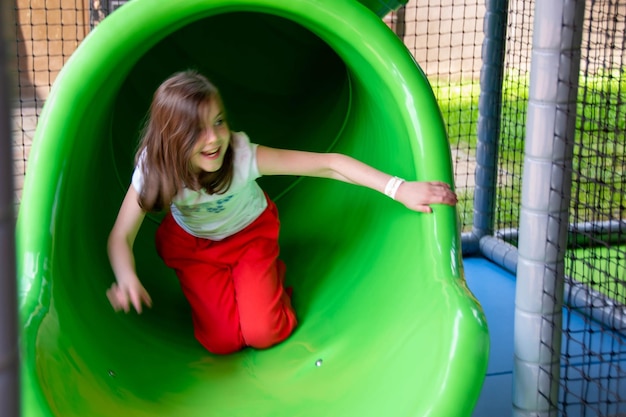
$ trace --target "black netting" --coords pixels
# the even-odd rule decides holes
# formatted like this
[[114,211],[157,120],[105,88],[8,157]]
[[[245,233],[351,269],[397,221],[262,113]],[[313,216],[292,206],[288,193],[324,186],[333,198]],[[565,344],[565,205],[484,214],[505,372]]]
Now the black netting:
[[427,75],[433,87],[441,108],[451,144],[455,171],[455,182],[460,200],[459,209],[463,230],[470,230],[472,226],[472,213],[474,194],[474,174],[476,162],[476,136],[478,116],[479,80],[481,65],[481,47],[483,39],[482,20],[485,10],[483,1],[479,0],[431,2],[420,0],[410,2],[402,12],[404,23],[400,26],[405,43]]
[[18,92],[17,101],[14,106],[12,132],[14,152],[14,166],[16,201],[19,202],[26,172],[26,166],[38,118],[53,82],[64,64],[89,31],[89,6],[78,0],[16,0],[15,20],[16,53]]
[[[519,223],[519,209],[521,201],[521,187],[526,117],[526,109],[528,102],[528,91],[530,79],[530,69],[532,38],[533,2],[521,0],[509,1],[509,9],[507,19],[506,51],[504,62],[504,71],[501,114],[501,132],[498,147],[497,182],[495,220],[494,231],[512,230],[517,230]],[[507,235],[511,243],[517,246],[516,233]]]
[[[572,167],[573,182],[570,209],[570,240],[566,258],[566,281],[570,288],[570,293],[583,294],[587,302],[568,307],[568,319],[564,323],[564,338],[563,355],[569,366],[565,368],[561,383],[561,399],[565,414],[585,416],[614,416],[626,412],[626,400],[623,396],[626,383],[626,370],[623,362],[626,358],[626,323],[623,316],[626,303],[626,169],[626,47],[626,2],[605,0],[588,2],[584,22],[577,110],[576,137]],[[571,317],[582,309],[586,316],[584,325],[575,325]]]

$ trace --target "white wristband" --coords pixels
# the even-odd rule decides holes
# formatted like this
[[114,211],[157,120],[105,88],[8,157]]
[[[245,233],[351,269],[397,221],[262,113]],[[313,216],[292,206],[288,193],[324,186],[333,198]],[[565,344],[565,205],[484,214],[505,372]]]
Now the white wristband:
[[395,196],[397,191],[399,187],[405,180],[400,178],[396,176],[393,176],[388,182],[385,188],[384,193],[386,195],[391,198],[395,200]]

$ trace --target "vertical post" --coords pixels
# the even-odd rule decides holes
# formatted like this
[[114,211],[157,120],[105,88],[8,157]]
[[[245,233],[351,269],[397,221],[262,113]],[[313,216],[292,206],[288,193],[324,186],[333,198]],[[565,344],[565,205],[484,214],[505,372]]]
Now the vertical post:
[[564,275],[564,260],[567,242],[569,201],[571,192],[571,169],[576,119],[576,106],[585,0],[544,0],[535,2],[533,39],[526,132],[524,166],[519,234],[519,252],[517,272],[514,342],[514,365],[513,416],[518,417],[550,417],[558,415],[558,403]]
[[394,31],[399,38],[404,42],[406,33],[406,5],[400,7],[396,12],[396,20],[395,24]]
[[497,175],[497,150],[500,134],[502,95],[508,7],[508,0],[485,0],[486,11],[484,19],[484,38],[482,50],[482,66],[480,76],[479,114],[478,123],[478,138],[476,153],[475,190],[474,199],[473,239],[476,250],[470,248],[470,252],[477,252],[478,242],[483,236],[487,236],[493,234],[494,224],[495,195]]
[[10,15],[13,6],[11,2],[1,2],[0,7],[0,73],[0,415],[8,417],[15,417],[19,416],[18,373],[19,365],[18,361],[16,283],[15,254],[15,220],[13,207],[14,195],[13,189],[12,150],[10,119],[10,95],[9,69],[8,64],[14,62],[9,53],[10,44],[15,46],[14,37],[8,35],[15,29],[14,22]]

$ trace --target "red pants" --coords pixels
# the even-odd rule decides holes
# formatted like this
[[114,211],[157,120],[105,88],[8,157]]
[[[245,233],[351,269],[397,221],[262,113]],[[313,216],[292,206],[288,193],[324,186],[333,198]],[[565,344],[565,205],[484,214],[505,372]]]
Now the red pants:
[[274,203],[268,199],[268,207],[255,221],[243,230],[221,241],[213,241],[192,236],[179,227],[170,214],[165,217],[156,233],[156,249],[168,267],[175,269],[183,291],[191,306],[195,337],[206,349],[215,354],[228,354],[249,346],[256,348],[266,348],[285,340],[298,324],[290,299],[283,286],[285,266],[278,258],[279,252],[278,242],[279,224],[277,209]]

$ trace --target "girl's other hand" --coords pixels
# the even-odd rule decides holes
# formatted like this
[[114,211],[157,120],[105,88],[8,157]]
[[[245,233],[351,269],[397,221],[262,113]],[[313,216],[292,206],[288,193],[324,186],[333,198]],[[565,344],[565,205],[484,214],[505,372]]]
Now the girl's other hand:
[[428,213],[432,212],[431,204],[444,204],[453,206],[457,204],[457,196],[451,189],[449,184],[442,182],[432,181],[434,182],[405,182],[401,184],[395,196],[396,200],[400,202],[410,209],[416,211]]
[[131,303],[137,312],[137,313],[141,314],[143,305],[150,307],[152,306],[152,300],[148,293],[138,280],[129,285],[121,285],[116,282],[107,290],[106,294],[112,306],[116,312],[122,310],[126,313],[129,313]]

